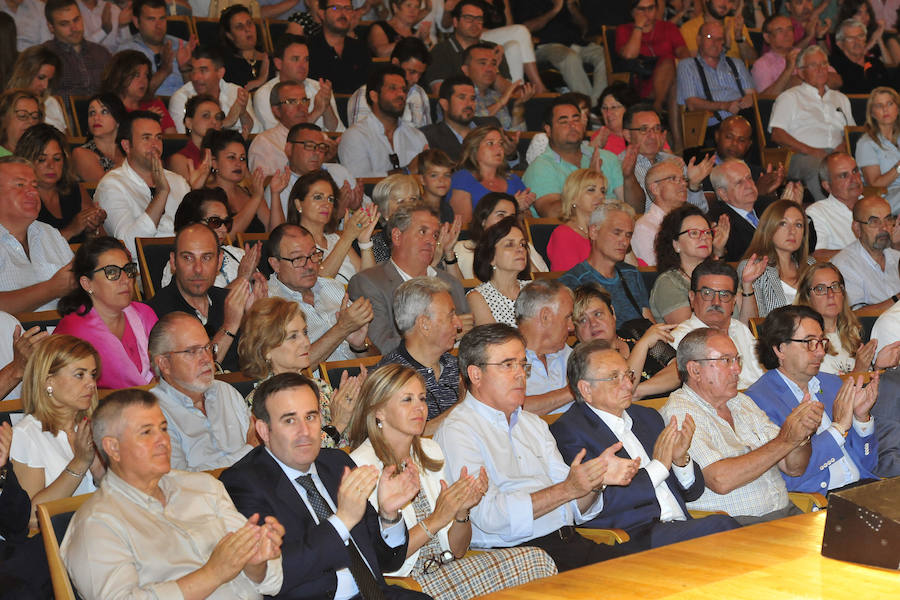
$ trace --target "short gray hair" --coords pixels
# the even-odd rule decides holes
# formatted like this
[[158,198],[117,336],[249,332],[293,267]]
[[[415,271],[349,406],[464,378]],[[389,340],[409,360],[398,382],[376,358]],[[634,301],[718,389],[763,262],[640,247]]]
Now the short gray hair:
[[558,307],[558,295],[563,289],[572,296],[572,291],[556,279],[538,279],[527,284],[520,292],[515,302],[515,315],[517,323],[536,316],[543,307],[550,307],[555,311]]
[[417,212],[426,212],[435,217],[438,216],[434,209],[428,204],[423,201],[419,201],[406,206],[400,206],[389,218],[384,228],[384,232],[392,248],[393,246],[393,240],[392,235],[395,228],[401,232],[405,232],[410,226],[413,214]]
[[668,158],[653,164],[646,173],[644,181],[647,194],[654,200],[656,199],[650,189],[651,179],[657,171],[666,166],[674,166],[678,168],[679,172],[683,173],[683,162],[676,158]]
[[147,407],[157,405],[158,401],[157,397],[146,390],[135,388],[130,388],[115,391],[101,400],[97,408],[91,416],[92,436],[95,447],[106,465],[110,464],[109,457],[103,448],[102,441],[104,437],[118,437],[121,433],[121,414],[125,408],[132,405],[139,404]]
[[289,87],[299,87],[305,90],[305,86],[301,83],[294,80],[283,80],[276,84],[275,84],[270,91],[269,98],[269,103],[272,108],[281,104],[281,93],[284,88]]
[[861,28],[865,33],[868,29],[859,20],[852,18],[848,18],[841,23],[838,27],[835,37],[835,42],[842,42],[846,37],[845,30],[852,27],[856,27]]
[[197,320],[196,317],[181,311],[173,311],[162,316],[152,328],[148,337],[148,351],[152,369],[158,378],[161,378],[161,374],[156,363],[156,357],[164,355],[172,350],[172,340],[175,331],[180,321],[184,319],[192,319]]
[[690,332],[682,339],[677,348],[676,359],[677,372],[682,383],[687,383],[688,379],[687,364],[692,361],[696,361],[707,357],[708,340],[714,337],[725,335],[721,331],[707,327],[701,327]]
[[578,389],[578,382],[587,378],[590,359],[596,353],[607,351],[615,352],[607,340],[597,339],[584,343],[578,344],[570,355],[567,362],[567,380],[576,402],[583,402],[584,398]]
[[624,212],[633,218],[636,215],[634,210],[630,205],[617,201],[605,203],[596,208],[591,214],[589,226],[599,226],[605,223],[610,214],[614,212]]
[[741,159],[733,158],[729,158],[714,167],[710,173],[710,179],[713,189],[720,198],[719,189],[727,189],[729,185],[728,174],[729,168],[735,164],[739,164],[747,166],[746,162]]
[[419,315],[428,313],[434,296],[443,292],[450,293],[449,285],[436,277],[417,277],[404,282],[396,289],[393,299],[393,310],[395,322],[400,332],[404,335],[413,329]]
[[817,52],[821,53],[828,61],[828,56],[824,49],[819,46],[815,44],[812,44],[809,46],[800,53],[796,61],[797,68],[803,68],[805,65],[807,56],[813,53]]

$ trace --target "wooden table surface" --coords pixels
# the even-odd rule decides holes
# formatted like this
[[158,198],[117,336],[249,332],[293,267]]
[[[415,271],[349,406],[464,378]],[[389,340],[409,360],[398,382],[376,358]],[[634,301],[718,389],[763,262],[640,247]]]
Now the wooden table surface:
[[489,595],[483,598],[517,600],[546,600],[550,598],[612,600],[621,598],[660,599],[793,600],[797,599],[866,600],[900,598],[900,572],[864,566],[823,557],[820,552],[826,514],[822,511],[725,532],[600,563]]

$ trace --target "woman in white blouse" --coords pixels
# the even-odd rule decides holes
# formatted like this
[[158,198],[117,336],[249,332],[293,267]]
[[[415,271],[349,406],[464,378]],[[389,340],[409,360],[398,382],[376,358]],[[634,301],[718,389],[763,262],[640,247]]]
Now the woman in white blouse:
[[452,485],[444,483],[453,479],[445,473],[442,451],[435,441],[421,437],[428,416],[424,382],[415,370],[399,364],[388,364],[370,373],[363,386],[350,425],[351,456],[358,465],[373,465],[380,469],[394,464],[403,470],[411,460],[419,472],[421,487],[415,499],[401,511],[409,532],[407,559],[401,568],[390,575],[413,577],[427,594],[443,600],[470,598],[557,573],[556,566],[547,554],[535,547],[507,548],[466,556],[472,534],[469,511],[480,502],[489,485],[485,470],[470,474],[463,468]]
[[856,161],[862,173],[866,185],[887,188],[887,197],[893,214],[900,212],[900,159],[900,120],[897,115],[900,110],[900,93],[889,87],[877,87],[870,93],[866,108],[865,134],[858,140],[855,150]]
[[[27,363],[23,379],[23,399],[26,416],[14,427],[10,455],[16,475],[22,487],[32,499],[32,505],[95,491],[95,482],[99,482],[106,470],[95,453],[89,418],[98,401],[96,381],[99,375],[100,363],[98,354],[89,343],[68,335],[52,335],[38,344]],[[37,524],[32,514],[32,526]]]

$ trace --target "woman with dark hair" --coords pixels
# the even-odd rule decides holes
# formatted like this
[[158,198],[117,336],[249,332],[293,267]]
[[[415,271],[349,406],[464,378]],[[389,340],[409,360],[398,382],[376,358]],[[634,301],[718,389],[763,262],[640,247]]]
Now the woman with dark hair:
[[106,212],[87,198],[83,198],[79,188],[75,183],[71,172],[66,141],[62,133],[51,125],[40,123],[26,130],[16,146],[16,155],[31,161],[34,167],[42,206],[37,220],[48,224],[59,230],[62,236],[71,243],[81,243],[86,235],[93,234],[104,224]]
[[521,274],[528,278],[528,244],[525,230],[515,216],[508,216],[486,229],[480,237],[475,250],[475,275],[483,283],[468,292],[467,297],[476,325],[499,322],[515,327],[515,303],[520,291],[529,281],[520,279]]
[[149,85],[152,68],[151,62],[143,53],[136,50],[124,50],[115,54],[105,68],[101,89],[104,92],[115,94],[121,99],[126,111],[130,112],[136,110],[149,110],[159,115],[161,119],[160,124],[164,134],[172,134],[177,133],[175,124],[164,103],[158,98],[149,94]]
[[49,92],[54,82],[61,75],[62,67],[60,59],[54,52],[43,46],[39,45],[28,48],[19,54],[13,66],[7,82],[2,89],[11,89],[16,88],[27,89],[42,99],[45,114],[44,122],[54,126],[63,133],[67,132],[66,122],[62,106],[56,97],[50,95]]
[[[519,220],[520,216],[515,198],[506,193],[492,192],[482,197],[476,206],[469,227],[469,239],[456,242],[454,249],[457,258],[460,271],[464,279],[471,279],[475,277],[474,267],[475,249],[485,230],[505,218],[511,216]],[[528,257],[532,272],[548,272],[549,268],[544,260],[534,247],[529,242],[528,251]]]
[[127,112],[122,102],[117,95],[110,93],[101,93],[92,97],[88,104],[88,124],[87,141],[73,150],[72,155],[75,173],[81,181],[97,182],[109,171],[121,165],[125,157],[116,139],[119,125],[126,118]]
[[[671,212],[663,219],[655,241],[658,275],[650,295],[650,309],[657,322],[677,324],[690,318],[692,312],[689,297],[691,275],[695,267],[711,255],[720,256],[724,254],[728,236],[712,225],[703,212],[693,205],[686,204]],[[736,318],[747,324],[756,314],[755,302],[742,302],[743,297],[739,297],[736,307]],[[742,281],[742,291],[752,295],[751,283],[764,270],[765,262],[756,261],[753,268],[747,270]]]
[[471,130],[466,136],[462,145],[459,169],[452,175],[450,204],[455,214],[462,218],[463,228],[471,222],[474,208],[484,195],[491,192],[501,192],[514,196],[520,210],[530,209],[536,197],[525,185],[519,176],[508,172],[508,166],[503,145],[504,133],[500,127],[492,125],[482,125]]
[[[259,260],[261,248],[255,247],[255,252],[247,252],[243,249],[231,245],[230,232],[234,222],[227,208],[227,196],[220,187],[193,190],[185,195],[174,216],[174,228],[176,232],[189,225],[197,223],[205,224],[215,231],[223,257],[223,262],[214,282],[215,286],[225,288],[236,279],[243,276],[249,278],[255,270]],[[165,287],[171,280],[172,274],[168,261],[162,273],[161,286]]]
[[421,27],[416,27],[428,13],[431,9],[423,9],[417,0],[389,0],[391,15],[390,19],[376,21],[370,25],[367,43],[373,57],[390,57],[398,41],[403,38],[410,37],[416,37],[422,40],[426,45],[430,44],[430,37],[431,23],[426,21],[421,23]]
[[766,263],[763,273],[752,281],[752,293],[755,297],[759,317],[765,317],[773,309],[793,302],[802,272],[808,264],[814,263],[815,259],[808,255],[808,230],[807,219],[801,206],[790,200],[781,199],[768,206],[759,219],[759,223],[743,258],[738,265],[737,270],[740,277],[750,261],[760,256],[766,259],[756,261]]
[[138,272],[137,264],[132,261],[124,244],[115,238],[105,236],[89,239],[79,247],[74,259],[72,269],[78,286],[59,301],[58,310],[63,316],[53,334],[66,334],[75,336],[93,344],[106,367],[96,384],[102,388],[113,389],[145,385],[153,381],[154,375],[148,352],[148,336],[158,317],[148,305],[133,301],[134,281]]
[[[268,232],[284,221],[280,201],[273,202],[271,211],[264,199],[265,186],[262,169],[258,168],[251,174],[249,190],[243,183],[248,176],[246,145],[240,134],[232,130],[220,130],[210,129],[204,137],[200,149],[210,151],[211,161],[211,176],[207,183],[208,187],[218,186],[224,190],[227,196],[229,209],[234,219],[233,232],[263,233]],[[279,171],[272,179],[270,186],[270,197],[277,198],[286,185],[287,179],[283,171]]]
[[[304,227],[311,233],[317,246],[324,254],[319,276],[337,278],[346,284],[355,273],[376,265],[371,237],[378,220],[378,210],[373,207],[359,209],[345,219],[344,228],[340,233],[329,231],[335,217],[333,213],[339,191],[332,177],[325,170],[316,170],[302,176],[295,183],[289,195],[287,222]],[[356,239],[363,256],[358,255],[351,245]]]
[[225,49],[224,56],[225,80],[242,87],[251,92],[263,85],[269,78],[270,58],[262,49],[262,39],[249,9],[241,4],[233,4],[223,11],[219,18],[219,34],[221,47]]
[[603,124],[601,128],[594,132],[591,138],[591,145],[610,151],[617,156],[626,149],[626,142],[624,138],[624,126],[623,121],[626,110],[631,106],[638,103],[640,99],[629,85],[619,81],[615,82],[604,89],[598,100],[599,113]]
[[[222,131],[225,114],[221,109],[217,99],[207,94],[198,94],[188,99],[185,105],[185,111],[184,122],[188,139],[188,144],[169,158],[169,169],[181,175],[188,181],[191,181],[197,169],[203,167],[203,171],[211,167],[211,153],[202,151],[200,147],[207,132],[213,130]],[[244,127],[242,134],[245,140],[249,134],[249,128]]]
[[413,577],[429,596],[446,600],[468,599],[557,573],[556,565],[544,551],[534,547],[518,547],[489,550],[466,557],[472,533],[469,511],[479,503],[490,485],[485,469],[469,474],[464,466],[452,486],[447,484],[448,476],[440,447],[433,440],[422,437],[428,411],[423,379],[414,369],[400,364],[388,364],[372,372],[363,385],[350,425],[351,456],[358,465],[372,465],[381,470],[389,467],[417,469],[421,485],[419,493],[401,512],[410,536],[404,565],[392,575]]
[[10,89],[0,94],[0,157],[12,154],[22,134],[29,128],[41,122],[44,116],[43,109],[39,97],[26,89]]

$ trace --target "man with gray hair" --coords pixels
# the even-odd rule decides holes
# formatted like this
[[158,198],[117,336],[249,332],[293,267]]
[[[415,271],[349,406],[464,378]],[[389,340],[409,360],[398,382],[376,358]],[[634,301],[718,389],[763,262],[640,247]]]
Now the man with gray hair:
[[553,414],[565,412],[574,400],[566,379],[567,361],[573,350],[566,343],[568,336],[574,332],[573,316],[573,292],[559,281],[542,279],[531,282],[521,290],[515,302],[515,312],[518,329],[525,339],[526,357],[532,368],[526,382],[525,410],[537,414]]
[[649,307],[649,298],[641,276],[637,268],[624,262],[625,257],[629,250],[635,226],[631,208],[623,203],[607,203],[594,210],[591,216],[588,234],[591,242],[591,251],[587,259],[575,266],[560,277],[559,281],[573,290],[584,283],[596,282],[610,293],[616,316],[616,328],[620,327],[627,321],[643,318],[653,320]]
[[86,500],[73,517],[59,550],[76,590],[86,599],[139,596],[208,598],[218,600],[276,595],[282,587],[283,575],[280,552],[284,528],[274,516],[245,518],[235,507],[221,482],[206,474],[172,470],[170,462],[170,438],[165,417],[155,397],[142,389],[120,390],[103,399],[92,417],[94,444],[108,466],[99,490]]
[[288,163],[288,159],[285,150],[289,130],[295,125],[309,122],[309,98],[303,85],[293,80],[282,80],[270,89],[270,100],[273,114],[277,120],[276,125],[258,134],[249,146],[248,159],[251,172],[260,166],[267,176],[283,170]]
[[448,284],[463,333],[471,329],[473,322],[463,288],[459,281],[444,271],[437,270],[431,266],[440,232],[440,223],[434,210],[421,202],[398,208],[391,216],[384,229],[391,246],[391,259],[354,275],[347,286],[351,301],[364,297],[372,303],[374,317],[369,326],[369,336],[381,354],[388,354],[401,343],[401,335],[395,323],[393,298],[395,290],[404,282],[415,277],[436,277]]
[[654,243],[661,224],[666,214],[686,203],[688,182],[683,172],[683,162],[676,158],[669,158],[656,163],[648,170],[645,179],[646,190],[652,201],[649,209],[636,221],[631,243],[635,256],[650,266],[657,265]]
[[171,460],[173,468],[192,471],[207,470],[230,466],[246,454],[257,443],[250,420],[250,411],[239,392],[229,384],[215,379],[214,344],[210,342],[207,332],[197,318],[186,313],[176,311],[164,315],[151,330],[148,342],[150,358],[160,383],[150,391],[157,397],[168,422],[168,430],[171,441]]
[[806,213],[813,221],[817,238],[815,250],[840,250],[854,242],[855,238],[852,229],[852,211],[858,200],[862,197],[863,185],[859,168],[854,158],[842,150],[831,153],[823,159],[819,167],[819,179],[822,187],[829,195],[807,207]]
[[837,48],[831,50],[831,63],[843,81],[841,89],[844,94],[868,94],[876,87],[883,86],[896,87],[898,82],[895,68],[889,70],[877,54],[868,52],[868,38],[867,27],[858,20],[851,18],[843,21],[838,27],[835,38]]
[[377,366],[398,363],[415,369],[424,380],[428,410],[427,421],[424,435],[431,435],[448,412],[459,401],[461,390],[459,368],[456,357],[450,353],[462,328],[448,284],[437,277],[416,277],[401,284],[394,293],[393,304],[394,320],[403,338],[398,347],[384,357]]
[[797,71],[802,82],[778,95],[773,107],[768,127],[773,143],[793,151],[789,166],[788,179],[801,179],[817,201],[825,197],[818,180],[818,167],[821,160],[844,143],[844,126],[856,126],[847,95],[827,87],[829,61],[826,52],[818,45],[811,45],[802,52],[797,60]]
[[688,454],[701,468],[706,488],[698,499],[686,505],[690,509],[726,512],[743,525],[761,522],[801,513],[790,501],[780,471],[797,477],[805,471],[810,458],[809,437],[816,432],[822,418],[822,404],[818,402],[802,402],[791,412],[779,429],[749,397],[737,391],[742,358],[728,335],[716,329],[700,328],[689,333],[679,345],[676,361],[682,387],[672,393],[660,412],[666,421],[675,418],[675,427],[684,427],[690,418],[696,426]]

